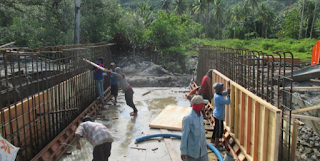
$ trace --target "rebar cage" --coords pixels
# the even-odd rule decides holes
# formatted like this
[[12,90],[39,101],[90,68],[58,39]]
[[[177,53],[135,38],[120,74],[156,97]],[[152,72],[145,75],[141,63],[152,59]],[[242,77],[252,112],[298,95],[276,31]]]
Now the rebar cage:
[[[54,47],[43,47],[31,50],[26,48],[14,49],[2,49],[0,57],[0,80],[1,84],[0,88],[1,124],[1,135],[11,143],[20,148],[16,160],[30,160],[39,152],[81,113],[90,104],[95,101],[98,96],[93,78],[93,74],[90,70],[92,67],[84,62],[82,57],[95,62],[99,57],[103,57],[106,65],[111,63],[110,44],[99,44],[97,45],[62,46]],[[108,77],[104,81],[104,90],[108,88],[110,84]]]
[[[259,51],[254,51],[246,49],[236,49],[225,47],[213,47],[207,45],[199,48],[197,75],[197,84],[201,83],[202,78],[209,69],[215,69],[263,99],[282,110],[281,127],[280,139],[279,156],[279,160],[291,160],[290,155],[291,146],[292,120],[291,114],[292,108],[292,76],[294,64],[294,58],[292,52],[284,52],[280,51],[269,54]],[[276,56],[280,62],[274,61]]]

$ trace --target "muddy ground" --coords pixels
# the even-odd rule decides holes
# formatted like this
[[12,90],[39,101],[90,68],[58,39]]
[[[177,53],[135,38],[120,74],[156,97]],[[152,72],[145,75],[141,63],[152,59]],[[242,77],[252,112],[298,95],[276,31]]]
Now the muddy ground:
[[[134,101],[139,111],[138,116],[134,117],[129,116],[129,113],[133,110],[125,104],[124,95],[121,91],[117,105],[105,105],[109,108],[98,112],[106,118],[104,119],[99,119],[95,121],[104,124],[109,129],[115,140],[112,146],[111,156],[110,156],[109,160],[114,161],[167,161],[171,160],[169,153],[163,140],[159,142],[155,139],[137,144],[135,144],[135,139],[147,135],[161,133],[159,129],[149,129],[149,123],[156,118],[161,111],[168,105],[176,105],[190,107],[190,102],[184,97],[188,89],[184,88],[171,88],[166,87],[162,88],[133,88],[135,93],[134,96]],[[72,152],[72,155],[63,155],[59,161],[73,161],[77,160],[86,161],[92,160],[92,146],[85,139],[81,139],[82,149],[78,151],[75,147],[71,147],[66,151]],[[173,140],[174,147],[180,156],[180,140],[174,139]],[[216,156],[210,150],[209,153],[210,160],[217,160]],[[146,150],[131,149],[130,147],[137,147],[146,148]],[[181,131],[170,131],[168,132],[181,135]],[[142,95],[148,91],[152,91],[143,97]],[[158,148],[158,150],[152,151],[153,148]],[[212,135],[209,131],[207,135],[208,136]]]

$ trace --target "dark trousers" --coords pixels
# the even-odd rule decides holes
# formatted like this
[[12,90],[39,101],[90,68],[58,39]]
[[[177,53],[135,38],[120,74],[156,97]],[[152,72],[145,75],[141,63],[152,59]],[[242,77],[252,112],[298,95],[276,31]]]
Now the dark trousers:
[[95,147],[93,151],[93,160],[91,161],[108,161],[108,159],[111,153],[111,147],[112,143],[110,142],[106,142],[108,143],[104,143]]
[[223,120],[218,120],[217,118],[213,118],[215,119],[215,126],[213,130],[212,139],[214,140],[216,138],[222,138],[224,127]]
[[135,112],[137,112],[137,110],[133,101],[133,96],[134,92],[132,88],[130,88],[125,91],[125,96],[126,104],[131,107],[134,111]]

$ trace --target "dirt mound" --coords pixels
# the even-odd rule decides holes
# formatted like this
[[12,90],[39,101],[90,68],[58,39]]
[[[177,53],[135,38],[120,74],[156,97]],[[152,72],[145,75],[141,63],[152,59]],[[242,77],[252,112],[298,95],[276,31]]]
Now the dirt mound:
[[117,66],[121,67],[123,71],[126,75],[128,77],[126,77],[130,85],[134,87],[184,87],[188,86],[191,80],[192,76],[191,74],[187,74],[173,73],[165,69],[159,65],[152,62],[146,60],[142,57],[138,56],[130,57],[124,57],[116,61]]

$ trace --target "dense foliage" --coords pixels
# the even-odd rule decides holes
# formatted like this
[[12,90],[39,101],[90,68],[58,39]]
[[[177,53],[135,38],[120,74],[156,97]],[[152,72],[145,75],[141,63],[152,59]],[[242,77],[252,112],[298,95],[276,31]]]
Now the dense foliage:
[[[146,1],[138,0],[81,0],[81,43],[92,43],[106,41],[115,43],[114,50],[118,57],[128,53],[138,54],[153,57],[155,61],[174,71],[181,71],[184,67],[185,53],[194,53],[192,44],[199,42],[207,44],[219,44],[232,47],[241,47],[272,52],[276,50],[290,50],[305,58],[310,56],[302,53],[311,53],[312,44],[320,37],[319,5],[318,0],[159,0],[150,0]],[[74,43],[74,1],[68,1],[56,0],[52,1],[42,0],[2,0],[0,7],[0,45],[13,41],[19,46],[27,46],[31,47],[70,44]],[[305,38],[309,39],[297,41]]]

